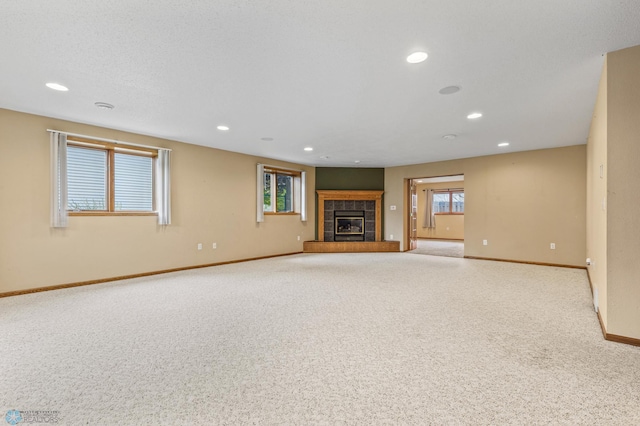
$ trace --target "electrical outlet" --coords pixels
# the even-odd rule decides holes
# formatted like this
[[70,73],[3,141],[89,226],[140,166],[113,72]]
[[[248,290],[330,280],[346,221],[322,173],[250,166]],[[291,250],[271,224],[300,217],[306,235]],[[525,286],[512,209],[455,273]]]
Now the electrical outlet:
[[483,245],[486,246],[488,245],[488,240],[483,240]]
[[555,243],[550,243],[550,248],[551,250],[555,250],[556,248],[556,247]]
[[213,242],[215,243],[212,243],[212,247],[213,249],[217,249],[217,243]]
[[300,241],[301,237],[299,236],[297,236],[297,241]]
[[393,234],[390,234],[390,240],[393,240],[394,237]]
[[395,205],[391,205],[390,208],[390,210],[395,211],[397,207]]
[[202,247],[202,243],[198,243],[197,246],[197,250],[202,250],[203,246]]

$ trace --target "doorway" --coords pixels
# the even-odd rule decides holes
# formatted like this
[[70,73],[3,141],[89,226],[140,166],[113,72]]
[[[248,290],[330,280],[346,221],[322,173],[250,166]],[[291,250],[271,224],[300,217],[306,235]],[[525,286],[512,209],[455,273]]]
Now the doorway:
[[408,215],[407,219],[408,243],[406,248],[410,253],[452,257],[464,257],[464,205],[465,199],[464,174],[443,176],[415,178],[407,180],[407,209]]

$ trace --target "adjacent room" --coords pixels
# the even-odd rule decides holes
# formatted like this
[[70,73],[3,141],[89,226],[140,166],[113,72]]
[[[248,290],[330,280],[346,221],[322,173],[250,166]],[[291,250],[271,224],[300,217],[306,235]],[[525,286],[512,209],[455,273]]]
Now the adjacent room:
[[410,253],[451,257],[464,257],[464,175],[411,179],[409,182],[411,194],[411,204],[409,209],[410,233]]
[[640,228],[640,143],[640,2],[590,2],[364,1],[305,3],[285,1],[148,2],[116,0],[107,3],[23,0],[0,5],[0,232],[0,411],[7,424],[171,425],[300,424],[640,424],[640,241],[634,231]]

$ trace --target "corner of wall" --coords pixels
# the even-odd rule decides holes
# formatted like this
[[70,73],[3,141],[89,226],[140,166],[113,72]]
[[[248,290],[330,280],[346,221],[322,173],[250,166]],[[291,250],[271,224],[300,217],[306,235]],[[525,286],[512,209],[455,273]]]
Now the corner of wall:
[[608,170],[607,161],[607,148],[608,94],[607,90],[608,84],[607,59],[605,57],[587,143],[587,205],[586,254],[591,263],[587,268],[592,285],[594,305],[597,307],[602,324],[606,329],[608,318],[607,255],[607,174]]

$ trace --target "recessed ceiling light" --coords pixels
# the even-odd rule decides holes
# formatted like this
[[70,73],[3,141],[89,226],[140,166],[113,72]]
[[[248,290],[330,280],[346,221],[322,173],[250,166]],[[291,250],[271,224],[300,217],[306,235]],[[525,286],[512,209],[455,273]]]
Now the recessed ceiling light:
[[228,131],[229,129],[229,127],[224,125],[221,125],[217,126],[217,129],[223,131]]
[[114,109],[114,105],[108,103],[102,102],[95,102],[95,104],[94,104],[97,108],[106,110],[110,110]]
[[271,137],[264,137],[262,138],[261,139],[261,140],[266,141],[272,141],[275,139]]
[[324,155],[326,156],[321,156],[320,158],[324,160],[327,160],[331,157]]
[[453,94],[458,92],[461,88],[458,86],[448,86],[439,90],[439,93],[445,95]]
[[426,60],[428,56],[428,54],[424,52],[414,52],[407,57],[407,62],[414,64],[416,63],[420,63]]
[[355,160],[354,163],[357,164],[361,163],[361,161],[359,160]]
[[68,91],[69,89],[67,87],[57,83],[46,83],[46,86],[51,89],[59,91]]
[[442,138],[446,140],[452,140],[456,138],[458,136],[455,134],[447,134],[442,137]]
[[480,113],[472,113],[467,116],[468,119],[476,119],[482,117],[482,114]]
[[304,151],[309,151],[307,152],[313,151],[313,148],[311,147],[306,147],[305,146]]
[[505,147],[510,145],[509,142],[501,142],[503,143],[499,143],[498,146],[499,147]]

